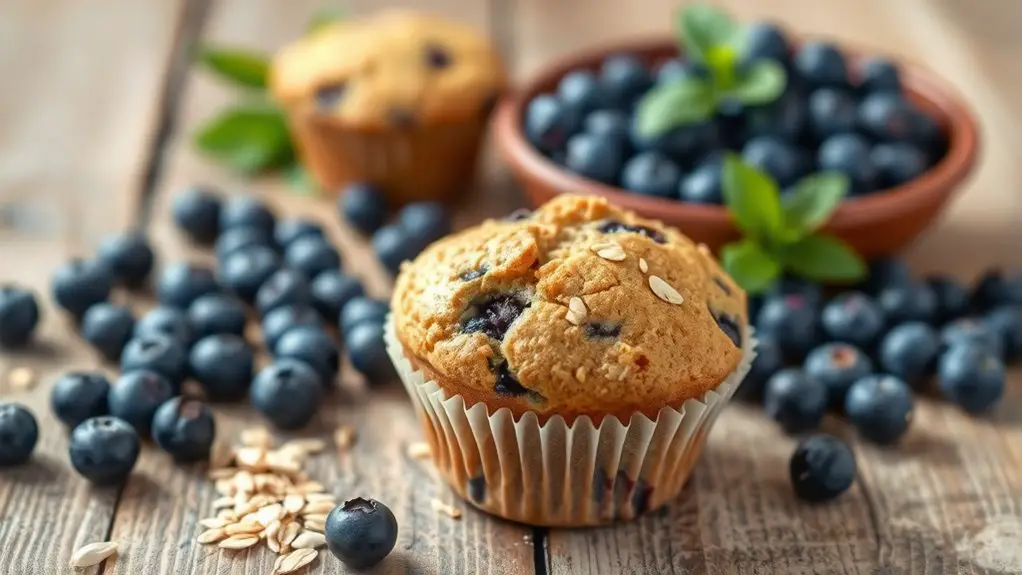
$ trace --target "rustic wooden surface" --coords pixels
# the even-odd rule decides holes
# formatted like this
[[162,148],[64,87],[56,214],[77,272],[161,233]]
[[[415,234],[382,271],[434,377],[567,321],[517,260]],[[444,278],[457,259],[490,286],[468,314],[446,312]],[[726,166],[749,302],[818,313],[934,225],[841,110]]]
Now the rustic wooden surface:
[[[577,531],[531,529],[502,522],[467,509],[435,477],[427,463],[410,459],[404,450],[421,436],[399,389],[370,390],[346,368],[343,389],[311,431],[327,436],[338,423],[354,425],[360,436],[350,455],[317,457],[311,472],[339,495],[376,495],[392,506],[402,527],[396,552],[375,573],[425,573],[1022,573],[1022,378],[1014,375],[1007,399],[991,418],[977,421],[936,400],[922,399],[913,428],[898,448],[880,449],[858,441],[840,421],[828,421],[825,428],[852,440],[860,466],[859,482],[848,494],[829,506],[806,506],[792,498],[785,469],[794,441],[783,436],[753,407],[736,405],[726,410],[681,500],[667,509],[629,525]],[[164,260],[209,258],[180,241],[169,225],[166,206],[173,191],[193,182],[213,182],[231,193],[254,190],[285,212],[320,218],[344,252],[346,268],[361,276],[372,294],[386,296],[389,281],[359,239],[312,199],[289,196],[278,181],[242,182],[196,156],[187,146],[191,130],[235,94],[217,82],[186,67],[189,48],[201,40],[271,49],[298,34],[311,13],[325,5],[317,0],[167,0],[159,2],[40,0],[11,0],[0,4],[0,172],[0,279],[21,281],[45,293],[50,270],[69,256],[89,253],[101,235],[145,220]],[[1022,5],[1014,0],[865,0],[849,3],[790,0],[725,0],[741,17],[775,17],[801,29],[846,39],[927,63],[959,87],[976,108],[983,127],[983,156],[978,171],[944,219],[907,254],[916,271],[947,270],[967,279],[991,263],[1022,268],[1022,236],[1016,221],[1022,207],[1018,100],[1022,99],[1022,36],[1017,31]],[[29,404],[41,422],[42,436],[32,464],[0,473],[0,573],[63,573],[71,552],[82,543],[110,537],[125,545],[121,557],[92,573],[267,573],[273,560],[266,550],[229,554],[196,545],[197,520],[208,513],[214,490],[197,469],[176,467],[150,447],[124,490],[91,488],[69,469],[65,435],[46,405],[50,385],[66,368],[100,366],[53,308],[48,306],[40,344],[31,353],[0,356],[0,377],[14,367],[31,366],[40,383],[28,392],[0,384],[0,395]],[[551,55],[600,41],[662,30],[676,5],[665,0],[421,0],[411,3],[358,0],[341,5],[352,15],[399,3],[458,17],[497,37],[517,76],[528,74]],[[505,209],[517,201],[502,170],[492,161],[481,186],[490,196],[458,214],[462,224]],[[247,405],[217,409],[221,436],[229,440],[258,421]],[[433,512],[429,502],[435,497],[466,510],[459,522]],[[344,573],[339,561],[316,561],[312,573]]]

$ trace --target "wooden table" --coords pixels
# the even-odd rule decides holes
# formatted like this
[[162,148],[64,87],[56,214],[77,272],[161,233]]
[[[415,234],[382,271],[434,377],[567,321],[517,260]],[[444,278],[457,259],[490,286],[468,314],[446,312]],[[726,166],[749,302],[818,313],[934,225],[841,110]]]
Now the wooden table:
[[[396,550],[376,572],[383,573],[1018,573],[1022,571],[1022,381],[1016,374],[1003,406],[991,418],[977,421],[936,400],[922,399],[913,428],[898,449],[880,449],[857,441],[839,421],[828,421],[825,428],[852,440],[861,471],[856,486],[834,504],[813,507],[796,502],[788,485],[786,465],[794,444],[753,408],[736,404],[725,412],[682,498],[667,509],[629,525],[580,531],[534,529],[502,522],[466,508],[460,522],[431,510],[433,497],[464,507],[435,477],[428,464],[408,457],[406,447],[421,437],[403,393],[395,388],[367,392],[354,372],[344,371],[345,393],[312,432],[327,435],[338,422],[354,425],[360,436],[350,456],[317,458],[313,472],[341,497],[369,494],[390,504],[402,529]],[[71,255],[91,253],[102,233],[146,225],[164,260],[209,257],[189,250],[171,231],[166,208],[169,192],[192,182],[213,182],[233,192],[256,191],[288,213],[307,213],[328,223],[348,262],[376,295],[386,295],[387,280],[360,240],[308,198],[290,196],[277,181],[242,182],[195,156],[188,143],[196,124],[233,98],[233,92],[188,67],[187,55],[198,41],[214,41],[272,49],[297,35],[321,0],[6,0],[0,11],[0,279],[24,282],[45,293],[51,269]],[[926,62],[960,87],[980,113],[984,151],[977,173],[943,221],[913,247],[908,257],[916,271],[946,270],[968,278],[992,263],[1021,268],[1022,113],[1022,34],[1022,3],[1015,0],[858,0],[726,0],[742,18],[773,16],[799,29],[825,33]],[[50,385],[66,368],[101,366],[55,310],[48,306],[38,345],[26,354],[0,356],[0,372],[26,365],[39,373],[40,383],[30,391],[1,387],[2,396],[31,405],[43,429],[33,463],[0,473],[0,573],[63,574],[73,549],[108,537],[123,544],[121,556],[102,567],[102,574],[269,573],[273,558],[267,550],[230,554],[194,544],[198,519],[208,515],[215,493],[199,469],[173,466],[157,449],[147,448],[124,489],[91,487],[68,467],[66,437],[46,405]],[[534,69],[545,57],[586,44],[665,28],[675,4],[666,0],[419,0],[413,5],[464,19],[496,36],[519,77]],[[482,185],[495,211],[518,202],[500,166],[493,162]],[[217,412],[222,436],[229,438],[259,421],[246,405]],[[314,563],[311,573],[345,573],[340,563],[329,557]],[[352,0],[348,12],[366,13],[390,1]],[[468,207],[460,216],[467,223],[487,210]]]

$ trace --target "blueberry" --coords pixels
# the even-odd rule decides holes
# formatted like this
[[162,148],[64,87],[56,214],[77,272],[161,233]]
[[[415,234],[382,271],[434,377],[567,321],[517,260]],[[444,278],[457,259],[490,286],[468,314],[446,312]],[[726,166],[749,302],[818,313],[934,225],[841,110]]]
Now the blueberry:
[[290,305],[275,308],[263,318],[261,324],[263,340],[268,350],[272,351],[276,349],[276,345],[281,336],[288,330],[299,326],[322,327],[323,322],[316,310],[308,306],[300,305]]
[[383,381],[393,376],[394,370],[386,350],[383,324],[374,322],[361,322],[345,333],[345,342],[351,362],[355,369],[368,378],[370,382]]
[[899,286],[888,287],[882,290],[877,297],[877,301],[890,325],[911,321],[919,321],[929,323],[935,323],[937,316],[937,298],[932,289],[925,283],[913,281]]
[[420,252],[422,248],[409,238],[405,230],[401,227],[395,224],[381,227],[373,235],[371,242],[375,255],[386,270],[394,276],[399,272],[401,263],[414,259]]
[[119,361],[123,349],[132,336],[135,323],[135,319],[129,307],[100,302],[94,305],[87,310],[82,321],[81,330],[82,337],[99,352],[102,357],[109,361]]
[[68,427],[72,429],[87,419],[108,414],[108,406],[107,397],[111,386],[108,380],[102,373],[74,371],[61,376],[54,384],[50,396],[50,402],[51,408],[56,417]]
[[337,249],[322,237],[312,236],[306,236],[295,241],[287,248],[284,259],[288,266],[302,273],[309,280],[326,270],[341,268],[341,258]]
[[807,105],[802,97],[798,93],[789,92],[770,104],[750,107],[745,110],[745,130],[747,137],[752,138],[763,136],[769,136],[782,139],[793,145],[797,144],[802,138],[808,122],[808,112]]
[[88,419],[73,429],[71,436],[69,450],[71,463],[78,473],[94,484],[103,485],[121,483],[125,481],[131,472],[137,460],[141,448],[139,436],[129,423],[115,417],[103,416]]
[[808,110],[808,127],[814,138],[819,141],[835,135],[853,132],[856,126],[858,109],[855,99],[843,90],[831,88],[819,88],[810,94],[807,102]]
[[381,561],[391,552],[397,540],[398,532],[397,520],[389,508],[376,500],[361,497],[346,501],[332,510],[327,517],[325,530],[327,547],[333,555],[350,568],[357,570],[368,569]]
[[121,371],[126,372],[141,370],[148,370],[159,374],[177,389],[183,381],[187,372],[187,351],[179,342],[167,336],[156,334],[147,334],[129,341],[124,348],[120,361]]
[[623,158],[622,142],[614,137],[601,136],[583,132],[571,137],[567,143],[567,153],[565,159],[565,166],[570,170],[584,177],[608,184],[613,184],[617,181]]
[[909,112],[909,141],[920,149],[926,154],[928,162],[941,158],[946,151],[947,137],[942,127],[931,117],[917,108],[911,108]]
[[622,322],[604,321],[590,321],[585,324],[585,337],[591,339],[610,339],[617,338],[620,334],[622,326]]
[[569,108],[562,103],[553,95],[544,94],[536,97],[527,105],[524,122],[524,129],[527,139],[542,152],[549,153],[564,149],[567,141],[580,128],[581,118],[577,112]]
[[239,227],[254,227],[262,230],[269,235],[273,235],[276,219],[270,208],[256,198],[248,196],[239,196],[230,199],[225,202],[220,210],[219,227],[221,231]]
[[768,136],[763,136],[749,140],[742,150],[742,157],[745,162],[765,172],[783,188],[792,185],[806,173],[806,161],[799,151],[779,138]]
[[305,326],[300,326],[289,330],[281,336],[274,349],[273,354],[276,359],[292,359],[304,362],[313,368],[318,374],[324,387],[328,389],[332,388],[340,368],[339,351],[339,345],[328,333],[321,328]]
[[749,63],[759,60],[773,60],[783,64],[787,62],[791,49],[784,31],[776,24],[769,22],[756,22],[747,27],[744,32],[743,43],[740,57],[742,62]]
[[514,293],[501,292],[485,295],[472,302],[470,308],[463,318],[462,323],[462,330],[466,333],[481,332],[493,339],[502,340],[511,326],[531,303],[520,294]]
[[255,246],[261,246],[273,249],[275,245],[271,235],[263,229],[251,227],[240,227],[226,230],[220,235],[216,242],[215,250],[217,261],[222,263],[231,255],[243,249]]
[[152,430],[153,438],[159,447],[181,463],[208,459],[215,436],[215,422],[212,410],[205,404],[198,400],[181,397],[175,397],[163,403],[156,411],[152,421]]
[[[740,149],[748,138],[746,126],[747,118],[745,111],[747,105],[732,96],[722,96],[716,106],[714,121],[718,128],[719,143],[722,147],[730,149]],[[716,155],[718,151],[712,150],[709,155]]]
[[721,163],[711,159],[700,164],[692,171],[680,180],[678,191],[678,196],[681,201],[698,204],[721,204],[723,200],[721,173]]
[[363,296],[352,298],[346,305],[344,305],[339,317],[339,324],[342,332],[346,336],[357,324],[366,323],[382,324],[389,312],[388,303]]
[[985,347],[973,345],[954,345],[940,357],[938,366],[939,386],[943,395],[969,413],[979,414],[988,411],[999,402],[1004,393],[1005,381],[1005,366],[995,354]]
[[793,59],[793,66],[798,79],[811,88],[830,87],[844,88],[850,85],[847,66],[844,56],[837,47],[832,44],[821,41],[806,41],[796,52]]
[[872,349],[885,328],[885,320],[883,312],[877,304],[863,293],[854,291],[840,294],[824,306],[820,316],[821,327],[828,338],[834,341],[849,343],[866,350]]
[[864,352],[854,346],[844,343],[830,343],[819,347],[810,352],[805,361],[803,368],[808,377],[822,383],[826,388],[830,405],[841,405],[850,386],[856,381],[872,373],[873,366],[871,361]]
[[133,232],[128,234],[105,237],[99,245],[97,259],[105,265],[111,272],[116,281],[130,288],[137,288],[143,286],[148,280],[154,264],[155,256],[146,236],[140,232]]
[[299,218],[289,218],[276,222],[274,229],[274,242],[279,246],[286,248],[298,239],[309,237],[324,237],[324,232],[322,227],[317,223],[307,219]]
[[112,288],[113,280],[110,270],[103,264],[97,260],[74,259],[69,262],[57,268],[52,277],[51,282],[52,296],[58,305],[76,319],[80,319],[90,306],[107,300]]
[[937,320],[942,324],[963,317],[968,313],[970,303],[968,290],[959,282],[951,277],[939,276],[931,276],[925,280],[937,298]]
[[900,94],[883,92],[878,92],[866,96],[859,104],[857,118],[859,129],[867,135],[879,141],[909,141],[912,135],[913,111],[910,104]]
[[603,102],[601,88],[597,79],[592,72],[585,70],[574,70],[562,77],[558,85],[557,92],[558,98],[565,107],[574,111],[579,114],[584,115],[600,107]]
[[608,220],[599,226],[598,230],[605,234],[628,233],[633,233],[650,239],[659,244],[665,244],[667,240],[663,233],[658,230],[649,227],[638,225],[632,225],[613,220]]
[[986,272],[979,278],[972,292],[972,303],[975,308],[983,311],[1004,305],[1022,305],[1022,273],[1016,273],[1006,277],[1000,270],[994,269]]
[[878,171],[871,157],[869,143],[862,137],[856,134],[846,133],[831,136],[822,142],[817,152],[817,168],[822,171],[835,171],[845,174],[849,179],[851,186],[851,193],[855,195],[863,195],[871,192],[877,187]]
[[1022,306],[1003,306],[994,309],[987,313],[983,321],[984,325],[994,334],[1000,338],[1005,358],[1009,361],[1013,361],[1022,357]]
[[877,169],[879,188],[886,189],[902,185],[920,176],[928,168],[928,163],[925,153],[912,144],[901,142],[881,143],[873,147],[870,154],[873,163]]
[[450,216],[444,206],[436,202],[418,202],[406,205],[397,215],[396,222],[404,231],[407,238],[417,246],[419,250],[423,249],[431,243],[445,236],[451,232],[452,226]]
[[184,347],[189,347],[193,341],[193,328],[188,318],[184,312],[177,308],[161,305],[152,309],[135,323],[133,334],[135,339],[153,335],[161,335],[172,338]]
[[759,338],[756,350],[757,354],[748,373],[735,394],[740,398],[755,401],[761,400],[767,380],[784,367],[784,358],[778,345],[772,337],[764,336]]
[[680,168],[665,156],[657,152],[651,151],[641,153],[633,157],[624,165],[621,176],[622,186],[632,192],[637,194],[657,197],[668,198],[674,197],[677,191],[682,173]]
[[647,91],[651,87],[653,80],[649,70],[637,57],[627,54],[609,56],[603,63],[600,72],[599,81],[608,104],[619,109],[628,109],[634,100]]
[[[281,261],[276,252],[266,246],[252,246],[235,252],[226,258],[218,272],[220,280],[224,287],[231,291],[244,301],[250,303],[254,301],[260,287],[281,268]],[[306,240],[299,240],[291,249],[297,247]]]
[[31,340],[40,319],[40,309],[33,292],[12,284],[0,284],[0,347],[13,348],[24,346]]
[[346,275],[339,270],[328,270],[316,276],[310,287],[312,304],[327,322],[333,324],[339,320],[341,311],[346,304],[354,298],[364,295],[364,289],[362,285],[356,278]]
[[795,368],[787,368],[777,372],[768,379],[764,391],[764,408],[768,416],[775,420],[788,433],[795,434],[814,429],[818,427],[826,411],[828,402],[828,390],[823,384],[803,371]]
[[192,329],[193,340],[214,334],[230,334],[243,335],[246,327],[247,319],[247,313],[243,302],[231,295],[215,293],[202,296],[194,301],[189,308],[187,314],[188,321]]
[[990,326],[986,323],[974,318],[966,317],[950,322],[943,327],[940,333],[940,341],[943,350],[961,344],[975,345],[989,350],[999,358],[1004,358],[1003,340],[999,333],[992,330]]
[[902,260],[894,258],[881,258],[870,261],[868,267],[868,277],[862,286],[862,290],[871,295],[876,295],[886,288],[902,286],[912,282],[911,273],[906,263]]
[[720,141],[719,127],[715,122],[709,121],[681,126],[656,136],[650,137],[639,132],[637,121],[633,119],[630,129],[629,136],[633,148],[640,151],[654,151],[659,152],[675,162],[686,165],[698,160],[708,152],[717,148]]
[[264,316],[272,310],[285,305],[310,305],[311,299],[309,281],[304,273],[291,268],[284,268],[277,271],[264,282],[257,292],[256,301],[256,307],[260,315]]
[[871,57],[861,65],[859,87],[864,93],[885,92],[900,93],[902,89],[900,75],[897,67],[889,60],[878,57]]
[[794,295],[802,297],[808,303],[814,307],[818,307],[823,298],[823,291],[820,284],[797,276],[786,274],[771,284],[764,294],[767,298]]
[[819,335],[818,315],[812,303],[800,295],[789,295],[778,297],[770,297],[765,300],[756,318],[756,327],[759,332],[775,339],[785,357],[791,359],[801,359],[818,343]]
[[218,193],[208,188],[200,187],[191,187],[179,192],[174,199],[172,205],[172,216],[177,227],[188,235],[191,240],[200,244],[212,244],[216,239],[219,232],[219,223],[221,203]]
[[338,203],[339,210],[348,223],[366,235],[376,231],[384,222],[387,216],[387,206],[385,196],[375,188],[365,183],[354,183],[348,185],[341,193]]
[[0,467],[22,464],[30,458],[38,440],[38,425],[34,416],[26,407],[20,404],[11,402],[0,402]]
[[856,462],[851,449],[839,439],[833,436],[821,434],[806,438],[799,443],[789,463],[789,474],[795,493],[800,499],[814,503],[819,503],[834,499],[846,491],[854,482],[856,474]]
[[159,303],[184,310],[188,308],[194,300],[203,295],[218,292],[220,288],[213,272],[210,268],[183,262],[177,262],[164,267],[157,280],[156,290]]
[[923,383],[925,378],[933,373],[937,357],[940,351],[940,340],[934,329],[925,323],[919,322],[908,322],[894,327],[882,338],[878,355],[880,364],[884,371],[898,377],[914,387]]
[[628,142],[630,129],[630,117],[625,113],[618,110],[596,110],[588,115],[584,120],[583,128],[585,133],[595,136],[599,136],[616,141],[622,144]]
[[160,405],[175,395],[174,386],[163,376],[153,371],[141,370],[126,371],[112,386],[108,394],[108,402],[110,414],[134,427],[140,436],[149,436],[153,416]]
[[197,341],[190,351],[188,360],[190,373],[203,387],[208,397],[215,401],[229,401],[241,399],[246,395],[252,380],[254,365],[254,352],[244,338],[234,334],[213,334],[205,337]]
[[310,366],[297,360],[281,359],[274,362],[259,372],[252,383],[251,396],[253,407],[280,429],[289,430],[298,429],[308,424],[316,413],[322,400],[323,391],[319,376]]
[[914,406],[912,390],[903,380],[891,375],[872,375],[858,380],[850,388],[844,404],[845,413],[860,435],[878,444],[891,444],[896,442],[907,430],[911,421]]

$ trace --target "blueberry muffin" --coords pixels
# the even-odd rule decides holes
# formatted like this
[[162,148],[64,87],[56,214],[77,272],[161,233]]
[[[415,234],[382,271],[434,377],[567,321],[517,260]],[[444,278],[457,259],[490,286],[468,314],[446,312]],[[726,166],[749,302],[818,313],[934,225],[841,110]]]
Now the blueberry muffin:
[[[502,221],[489,221],[435,243],[400,271],[392,301],[391,354],[413,397],[422,403],[425,425],[441,469],[457,490],[485,509],[519,521],[550,524],[591,524],[636,514],[676,494],[683,481],[673,476],[651,500],[651,486],[667,472],[685,475],[698,452],[713,415],[739,381],[751,357],[745,295],[704,246],[697,245],[676,230],[616,208],[596,197],[561,196],[530,214]],[[621,467],[622,449],[610,449],[611,461],[599,458],[601,440],[594,440],[596,470],[583,472],[598,491],[623,499],[602,514],[588,507],[582,512],[510,509],[528,486],[526,469],[508,471],[502,463],[527,466],[526,457],[485,465],[506,448],[494,449],[499,432],[492,429],[479,438],[481,408],[492,421],[507,413],[519,440],[531,441],[521,426],[533,420],[541,435],[623,426],[622,442],[634,431],[640,441],[658,444],[655,460],[648,457],[650,447],[629,448],[636,470]],[[562,440],[554,456],[539,445],[521,451],[542,459],[540,483],[551,482],[551,464],[577,476],[576,459]],[[508,475],[518,477],[507,497],[475,498],[480,482],[491,487],[491,479],[507,488]],[[457,432],[451,399],[461,402],[469,430]],[[532,487],[549,493],[549,484]],[[471,434],[474,446],[464,445]]]
[[402,10],[389,10],[367,18],[341,21],[314,32],[281,50],[272,61],[269,86],[275,99],[288,111],[290,126],[304,161],[323,189],[335,190],[352,181],[368,182],[382,189],[394,205],[422,199],[445,199],[464,189],[470,182],[489,116],[507,81],[503,65],[489,41],[464,25]]

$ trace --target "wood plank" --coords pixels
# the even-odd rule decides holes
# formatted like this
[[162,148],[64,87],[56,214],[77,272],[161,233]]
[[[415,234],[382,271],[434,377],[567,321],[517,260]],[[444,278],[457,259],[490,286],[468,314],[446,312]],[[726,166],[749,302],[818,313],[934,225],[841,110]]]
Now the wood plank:
[[[0,213],[0,281],[15,281],[38,291],[44,311],[37,342],[25,352],[0,354],[0,397],[24,403],[34,412],[40,427],[40,440],[30,464],[0,471],[0,571],[7,573],[63,573],[73,550],[84,543],[105,540],[118,496],[118,488],[93,488],[73,472],[68,461],[66,434],[49,409],[50,384],[70,368],[99,368],[99,361],[71,332],[66,320],[49,303],[48,284],[51,271],[72,256],[89,254],[102,234],[132,225],[133,196],[149,161],[149,142],[158,128],[158,105],[184,3],[171,1],[146,6],[129,0],[104,0],[87,5],[73,1],[36,2],[19,0],[0,4],[0,76],[6,79],[0,100]],[[11,388],[5,380],[10,369],[27,366],[37,376],[38,384],[28,391]]]
[[[494,520],[455,501],[454,494],[435,477],[431,464],[407,457],[407,445],[422,439],[416,418],[403,391],[395,385],[368,392],[359,376],[346,365],[341,376],[345,392],[330,399],[316,424],[299,435],[328,437],[338,424],[353,425],[359,436],[351,454],[341,458],[331,451],[312,460],[309,473],[342,499],[362,495],[377,497],[392,508],[401,527],[397,547],[377,573],[527,573],[533,570],[533,549],[528,543],[529,529]],[[182,573],[269,573],[274,557],[266,548],[231,554],[195,544],[198,519],[211,515],[211,503],[217,495],[198,469],[173,467],[163,455],[147,449],[122,497],[113,529],[113,537],[133,541],[132,554],[117,563],[115,573],[165,572]],[[232,193],[251,191],[267,199],[283,215],[305,215],[324,224],[342,251],[347,269],[362,278],[370,294],[386,297],[391,283],[371,254],[365,240],[338,223],[333,201],[294,196],[277,181],[242,182],[196,155],[189,147],[189,133],[205,118],[230,101],[234,93],[199,72],[189,79],[164,173],[154,205],[151,234],[166,260],[183,258],[209,262],[209,256],[184,244],[173,230],[168,213],[173,191],[197,182],[212,182]],[[299,34],[311,14],[323,5],[316,0],[305,0],[284,5],[271,1],[222,0],[214,6],[207,29],[206,41],[271,49]],[[249,406],[216,407],[219,438],[235,440],[242,429],[263,423]],[[473,4],[438,0],[414,6],[475,21],[484,26],[485,10]],[[459,522],[432,511],[431,499],[438,498],[466,510]],[[312,565],[311,573],[347,573],[341,563],[327,554]],[[487,210],[503,211],[501,199],[466,208],[460,217],[471,222]],[[355,5],[355,13],[369,10],[375,4],[367,2]]]

